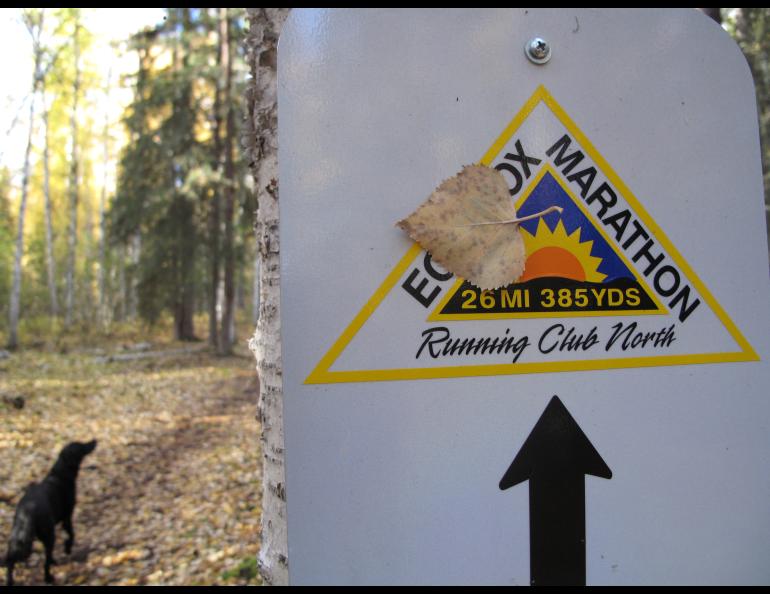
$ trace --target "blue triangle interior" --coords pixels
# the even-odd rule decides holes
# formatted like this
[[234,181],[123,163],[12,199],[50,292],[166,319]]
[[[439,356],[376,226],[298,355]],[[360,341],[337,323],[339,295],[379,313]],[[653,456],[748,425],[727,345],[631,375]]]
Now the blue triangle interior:
[[[559,206],[564,209],[561,214],[554,212],[543,217],[544,221],[552,232],[561,219],[568,234],[573,233],[577,228],[581,228],[580,239],[581,243],[593,240],[591,255],[603,259],[597,270],[606,275],[604,284],[620,278],[635,279],[634,275],[608,244],[592,223],[564,190],[551,173],[547,172],[517,211],[517,216],[522,217],[539,212],[553,205]],[[531,234],[535,235],[539,220],[531,220],[520,225]]]

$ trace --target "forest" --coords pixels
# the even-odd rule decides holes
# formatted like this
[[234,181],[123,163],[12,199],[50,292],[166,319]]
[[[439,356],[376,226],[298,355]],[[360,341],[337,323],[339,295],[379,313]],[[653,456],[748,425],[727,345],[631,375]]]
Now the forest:
[[[157,8],[122,27],[102,25],[126,17],[125,9],[32,8],[0,10],[1,25],[19,34],[6,46],[7,69],[20,72],[0,97],[0,333],[0,561],[11,533],[15,511],[29,482],[42,480],[66,442],[96,439],[99,443],[84,464],[78,481],[77,534],[71,553],[57,540],[56,583],[80,585],[234,585],[287,583],[288,569],[285,523],[286,495],[283,474],[282,400],[277,230],[276,43],[289,9]],[[766,220],[770,227],[770,8],[714,8],[702,9],[731,35],[744,53],[755,81],[763,164]],[[29,560],[16,567],[17,583],[43,585],[43,550],[38,542]]]
[[[205,340],[222,354],[230,352],[236,338],[236,318],[255,323],[258,306],[258,260],[253,228],[257,205],[241,144],[246,73],[244,46],[245,11],[241,9],[166,9],[163,19],[124,39],[110,40],[113,60],[97,60],[94,34],[83,23],[83,9],[28,9],[18,14],[28,33],[28,52],[31,57],[30,85],[5,133],[23,132],[26,138],[21,165],[13,169],[4,146],[0,155],[0,344],[9,349],[52,341],[64,335],[103,335],[121,324],[167,325],[172,338],[186,341]],[[724,9],[716,13],[743,50],[755,78],[763,146],[770,146],[770,66],[768,62],[770,11],[760,8]],[[770,190],[770,160],[763,151],[766,190]],[[119,93],[130,98],[117,112]]]
[[[66,334],[107,332],[114,324],[133,323],[152,325],[167,319],[175,340],[206,340],[222,354],[230,353],[234,344],[236,311],[252,319],[255,248],[252,218],[256,208],[240,146],[245,70],[243,47],[244,11],[237,9],[167,9],[163,21],[110,44],[116,58],[106,63],[84,21],[83,9],[27,9],[19,15],[27,31],[32,63],[31,84],[13,127],[25,127],[26,140],[20,172],[3,165],[0,176],[0,308],[4,313],[0,327],[8,349]],[[130,102],[117,114],[114,108],[118,94],[129,90]],[[119,68],[127,60],[134,68]]]
[[[110,20],[137,17],[109,9],[46,8],[1,10],[7,29],[21,32],[15,52],[24,86],[6,87],[0,166],[0,453],[0,560],[4,560],[15,508],[30,480],[41,480],[66,442],[98,440],[89,468],[81,472],[75,521],[77,536],[71,554],[55,549],[59,562],[52,572],[58,584],[254,584],[260,512],[259,426],[254,414],[259,384],[246,342],[253,332],[258,296],[254,286],[257,261],[254,216],[257,204],[240,137],[244,134],[246,81],[245,9],[170,8],[144,14],[146,23],[127,33]],[[15,567],[16,584],[44,584],[39,542],[30,560]]]

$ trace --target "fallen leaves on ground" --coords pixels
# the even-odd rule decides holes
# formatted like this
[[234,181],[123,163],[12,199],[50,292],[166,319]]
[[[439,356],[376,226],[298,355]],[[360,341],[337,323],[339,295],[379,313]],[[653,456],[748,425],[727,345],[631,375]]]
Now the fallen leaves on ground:
[[[98,448],[85,461],[78,480],[78,503],[74,514],[75,545],[71,555],[63,553],[64,532],[58,528],[54,574],[59,584],[94,585],[194,585],[255,583],[259,537],[261,463],[258,424],[255,418],[258,387],[252,357],[242,348],[236,357],[219,358],[203,350],[138,360],[106,362],[80,351],[63,354],[24,351],[0,362],[0,392],[24,395],[25,407],[19,410],[0,402],[0,555],[4,555],[15,507],[26,484],[43,479],[61,449],[68,441],[98,439]],[[31,559],[15,568],[18,584],[43,584],[43,547],[37,542]]]

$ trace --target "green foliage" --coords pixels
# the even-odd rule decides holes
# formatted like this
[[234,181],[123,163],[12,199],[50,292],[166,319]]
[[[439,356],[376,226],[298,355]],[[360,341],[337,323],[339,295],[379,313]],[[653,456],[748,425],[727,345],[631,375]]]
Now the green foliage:
[[766,203],[770,203],[770,8],[754,8],[723,9],[726,17],[725,22],[728,30],[736,40],[743,51],[751,70],[755,83],[759,115],[760,135],[762,143],[762,153]]
[[[35,107],[22,266],[21,312],[22,344],[27,320],[51,317],[53,307],[49,284],[44,157],[44,123],[47,116],[53,264],[59,313],[63,313],[69,246],[71,172],[74,160],[72,130],[77,127],[78,208],[76,232],[74,330],[105,325],[139,315],[148,322],[163,320],[165,311],[183,312],[191,335],[193,315],[205,312],[212,295],[214,263],[223,259],[224,216],[216,227],[213,205],[222,203],[226,188],[235,194],[235,228],[236,278],[250,293],[253,250],[252,222],[255,205],[244,183],[248,177],[239,146],[246,68],[242,45],[246,11],[237,9],[168,8],[163,22],[138,32],[125,45],[109,42],[115,58],[108,76],[104,51],[107,42],[99,32],[88,29],[96,8],[20,9],[40,64],[34,95]],[[0,331],[6,330],[15,241],[20,172],[0,170]],[[233,84],[225,97],[225,70],[219,61],[224,14],[230,22]],[[109,106],[120,96],[109,91],[132,86],[135,97],[118,122]],[[235,156],[235,172],[224,166],[224,138],[232,139]],[[127,77],[121,54],[127,52],[138,57],[139,69]],[[107,219],[107,246],[103,251],[99,209],[104,195]],[[234,106],[236,130],[226,129],[227,106]],[[63,326],[50,319],[40,323],[58,333]],[[114,171],[116,195],[109,195]],[[77,106],[76,127],[72,122],[75,102]]]
[[43,227],[35,226],[27,236],[25,242],[24,282],[22,286],[22,302],[24,306],[24,318],[44,316],[49,312],[48,303],[47,277],[45,257],[45,239]]
[[[15,233],[14,224],[15,218],[12,214],[10,203],[11,175],[7,168],[1,168],[0,173],[0,311],[5,311],[7,307],[10,285],[11,273],[13,265],[13,249]],[[0,327],[4,327],[7,323],[7,316],[0,316]]]
[[259,575],[257,557],[249,557],[240,562],[237,567],[228,570],[222,573],[222,578],[224,581],[228,581],[237,579],[240,583],[248,583],[256,579]]
[[[200,148],[193,135],[197,115],[193,99],[193,86],[197,73],[190,65],[189,54],[193,29],[189,9],[169,9],[169,18],[164,28],[153,39],[144,35],[134,38],[141,62],[137,78],[135,100],[126,124],[134,141],[125,150],[121,159],[118,191],[111,216],[113,237],[124,242],[137,233],[144,239],[139,270],[139,311],[144,319],[155,322],[164,308],[173,308],[180,299],[180,292],[191,282],[189,261],[194,257],[198,239],[194,219],[194,197],[187,187],[188,176],[199,158]],[[172,55],[171,66],[160,69],[154,67],[152,52],[157,47]]]
[[[78,217],[79,248],[76,269],[79,309],[83,318],[94,317],[93,270],[96,265],[98,233],[94,228],[96,221],[96,201],[101,185],[94,172],[95,163],[101,158],[100,137],[102,122],[94,120],[104,82],[93,55],[94,34],[83,25],[76,28],[88,9],[24,9],[21,19],[29,27],[34,27],[35,36],[28,38],[41,52],[40,76],[37,87],[34,129],[25,231],[21,302],[22,317],[49,316],[51,312],[46,255],[43,153],[44,112],[48,112],[50,189],[54,243],[52,249],[56,265],[59,294],[63,296],[64,272],[66,268],[68,211],[67,206],[68,179],[71,160],[71,125],[75,63],[73,37],[77,31],[81,67],[78,126],[80,207]],[[12,260],[14,249],[9,242],[15,242],[18,229],[10,224],[18,215],[16,203],[9,212],[10,175],[4,172],[0,192],[0,328],[6,325],[11,273],[7,267]],[[18,193],[20,176],[17,171],[13,184]],[[27,48],[19,48],[19,52],[28,52]]]
[[[207,267],[203,264],[216,252],[208,224],[212,198],[221,193],[225,183],[235,183],[237,195],[246,196],[242,181],[245,169],[240,168],[234,182],[225,179],[219,166],[220,148],[215,137],[216,118],[214,97],[222,76],[217,64],[217,13],[211,9],[172,8],[163,26],[137,34],[133,39],[133,46],[139,57],[140,66],[134,78],[134,98],[124,121],[131,141],[121,155],[116,196],[110,215],[110,235],[113,243],[128,244],[134,236],[141,236],[142,250],[138,273],[139,314],[147,321],[155,322],[164,310],[176,311],[186,303],[192,290],[196,295],[205,295]],[[240,111],[241,97],[234,92],[230,99]],[[242,30],[237,17],[234,30]]]

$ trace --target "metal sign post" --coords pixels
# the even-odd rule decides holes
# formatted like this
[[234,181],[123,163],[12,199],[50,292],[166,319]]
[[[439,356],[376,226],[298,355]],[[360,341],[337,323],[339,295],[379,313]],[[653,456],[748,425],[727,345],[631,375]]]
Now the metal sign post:
[[[290,582],[296,584],[760,584],[770,581],[766,553],[770,548],[770,403],[768,262],[756,108],[751,74],[739,49],[717,25],[693,9],[460,9],[456,10],[294,10],[279,41],[279,104],[282,328]],[[473,163],[497,169],[508,183],[512,204],[521,217],[558,205],[554,212],[520,224],[527,260],[522,278],[508,286],[484,292],[443,268],[394,224],[416,209],[441,182]]]

